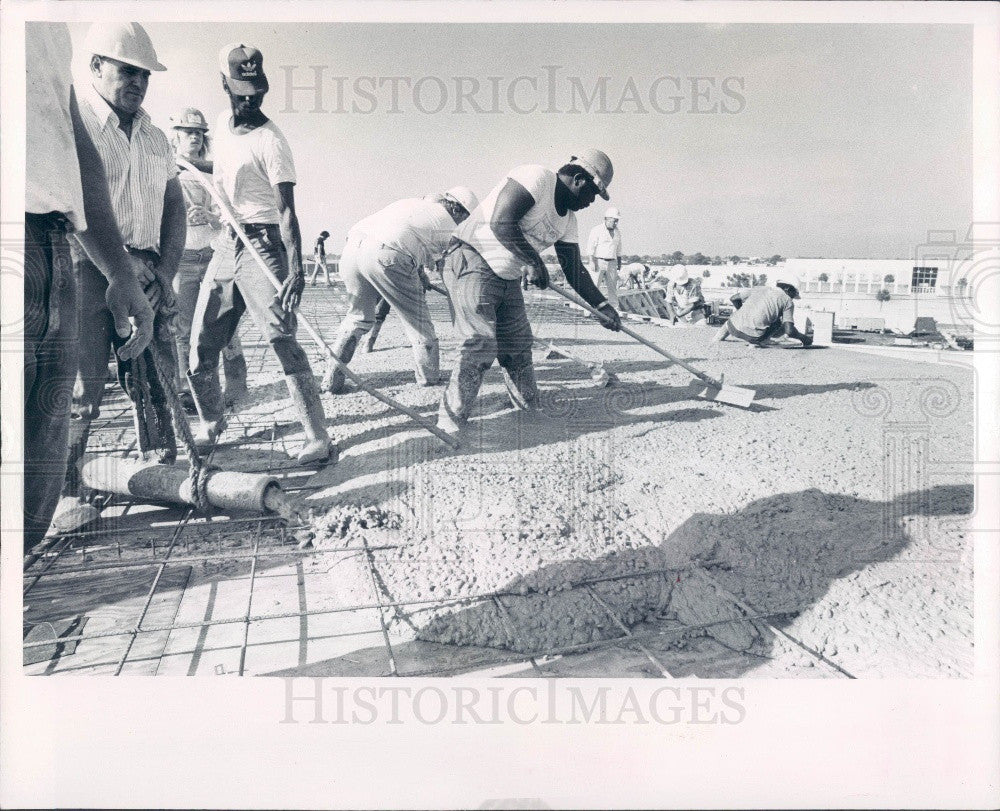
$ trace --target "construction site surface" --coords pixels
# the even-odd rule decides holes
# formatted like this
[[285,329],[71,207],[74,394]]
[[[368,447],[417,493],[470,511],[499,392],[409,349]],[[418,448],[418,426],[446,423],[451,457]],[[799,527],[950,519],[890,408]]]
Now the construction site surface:
[[[455,451],[362,391],[323,397],[329,426],[341,452],[337,465],[301,469],[294,462],[302,431],[293,420],[277,361],[247,319],[241,329],[250,372],[250,397],[230,419],[210,461],[228,470],[267,473],[316,512],[310,525],[288,525],[276,515],[212,513],[105,496],[102,521],[83,532],[50,539],[24,571],[24,670],[30,674],[425,676],[429,675],[695,677],[966,677],[973,669],[972,550],[966,525],[973,508],[973,373],[968,361],[915,361],[836,346],[806,351],[796,341],[761,350],[739,342],[711,343],[714,328],[628,320],[629,326],[694,366],[757,393],[749,410],[703,399],[687,372],[545,291],[526,294],[544,405],[541,415],[512,409],[496,367],[490,371],[461,449]],[[357,354],[351,369],[432,420],[442,389],[414,385],[411,350],[391,313],[373,354]],[[130,404],[110,381],[104,409],[89,452],[122,457],[134,452]],[[346,307],[342,287],[307,288],[301,310],[330,340]],[[428,293],[447,369],[455,343],[444,298]],[[323,355],[310,348],[314,374],[322,374]],[[600,364],[615,377],[612,386],[593,373]],[[554,341],[572,357],[545,350]]]

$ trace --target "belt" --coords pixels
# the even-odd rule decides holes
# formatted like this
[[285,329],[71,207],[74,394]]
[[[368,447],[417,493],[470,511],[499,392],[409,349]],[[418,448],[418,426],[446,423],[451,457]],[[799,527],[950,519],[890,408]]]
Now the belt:
[[32,227],[48,232],[57,231],[64,233],[72,233],[74,229],[72,222],[61,212],[54,211],[42,214],[27,212],[25,214],[26,222],[32,225]]
[[[248,235],[260,230],[270,228],[280,228],[279,224],[275,223],[240,223],[240,229],[243,233]],[[231,225],[227,226],[230,237],[233,239],[237,238],[236,232]]]

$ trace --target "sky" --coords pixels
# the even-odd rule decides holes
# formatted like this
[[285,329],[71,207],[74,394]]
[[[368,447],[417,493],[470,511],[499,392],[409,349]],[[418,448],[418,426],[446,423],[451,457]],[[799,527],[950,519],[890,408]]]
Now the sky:
[[[888,258],[909,256],[931,228],[965,232],[972,217],[972,28],[960,25],[795,25],[301,24],[152,23],[145,25],[168,72],[153,74],[145,105],[157,125],[168,128],[169,116],[190,105],[202,109],[212,125],[227,103],[220,84],[217,54],[222,45],[238,40],[261,48],[271,89],[263,108],[284,131],[292,147],[299,175],[295,199],[306,244],[322,229],[331,231],[334,254],[351,224],[395,200],[468,184],[483,199],[513,166],[536,162],[556,169],[578,150],[594,146],[607,152],[615,165],[610,204],[620,208],[624,253],[684,253]],[[77,83],[86,82],[85,23],[72,23]],[[600,200],[579,215],[582,234],[600,222],[608,204]]]

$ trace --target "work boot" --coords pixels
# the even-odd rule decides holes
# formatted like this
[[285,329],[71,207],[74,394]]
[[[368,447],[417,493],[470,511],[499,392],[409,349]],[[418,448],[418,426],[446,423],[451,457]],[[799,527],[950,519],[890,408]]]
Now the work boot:
[[64,534],[80,530],[91,524],[100,518],[101,513],[95,506],[78,496],[64,495],[60,499],[57,505],[47,535]]
[[305,431],[306,443],[297,458],[300,464],[336,460],[336,450],[327,433],[325,424],[326,420],[319,392],[311,371],[306,371],[286,376],[286,383],[295,409]]
[[[321,386],[322,391],[334,394],[342,394],[346,389],[346,377],[331,358],[328,362]],[[344,340],[338,340],[333,347],[333,352],[342,364],[348,364],[353,357],[358,343],[358,337],[352,333]]]
[[385,321],[376,321],[372,329],[369,333],[366,346],[366,353],[370,353],[374,351],[374,346],[383,325]]
[[227,357],[224,351],[223,356],[223,367],[225,375],[225,386],[223,396],[223,400],[225,408],[231,408],[243,399],[248,394],[247,381],[247,369],[245,357],[242,353]]
[[501,365],[501,372],[512,405],[519,410],[532,411],[538,410],[540,405],[540,397],[535,378],[533,366],[528,365],[511,371]]
[[223,398],[217,369],[196,373],[188,372],[188,380],[200,420],[199,428],[194,434],[194,441],[199,450],[208,450],[214,445],[223,428]]

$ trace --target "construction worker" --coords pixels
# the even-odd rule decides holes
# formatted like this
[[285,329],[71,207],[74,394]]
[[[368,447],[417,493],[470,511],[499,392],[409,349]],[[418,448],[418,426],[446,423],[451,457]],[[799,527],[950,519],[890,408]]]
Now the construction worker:
[[810,346],[813,341],[811,336],[799,332],[794,325],[794,300],[800,297],[799,291],[800,283],[797,277],[787,274],[779,274],[769,286],[759,286],[738,291],[731,299],[736,310],[714,336],[713,341],[721,342],[731,335],[759,348],[765,348],[772,345],[769,339],[782,334],[800,341],[805,346]]
[[[186,376],[190,363],[190,341],[192,324],[201,284],[214,253],[212,244],[222,229],[219,213],[208,192],[188,170],[181,168],[179,178],[187,212],[187,228],[185,245],[173,286],[177,302],[177,314],[174,323],[178,362],[176,385],[185,408],[192,413],[196,411],[189,389]],[[201,111],[195,108],[187,108],[171,119],[175,154],[190,161],[206,162],[209,149],[207,121]],[[233,337],[222,353],[225,376],[224,400],[231,405],[247,393],[247,366],[238,334],[234,333]]]
[[705,301],[702,292],[700,279],[691,277],[686,267],[682,264],[676,264],[671,269],[670,280],[666,288],[666,298],[668,307],[672,313],[672,323],[676,324],[679,319],[683,319],[688,323],[696,323],[704,318]]
[[[114,216],[127,251],[141,261],[135,264],[151,305],[157,313],[154,339],[172,359],[176,351],[169,323],[174,309],[172,283],[184,248],[186,231],[185,206],[172,150],[164,133],[153,125],[142,105],[152,71],[163,71],[147,32],[137,23],[101,22],[91,25],[85,38],[92,84],[79,95],[81,119],[100,156],[109,187]],[[99,517],[96,508],[83,500],[77,466],[85,451],[92,422],[99,416],[112,349],[122,344],[110,309],[104,304],[107,279],[84,251],[74,253],[81,286],[81,322],[78,377],[74,393],[69,456],[65,487],[53,523],[60,532],[77,528]],[[152,353],[149,348],[140,356],[127,362],[119,357],[117,368],[119,382],[132,400],[139,452],[145,457],[168,463],[176,459],[177,449],[172,418],[163,385],[172,385],[173,369],[161,370],[166,378],[162,386]]]
[[[78,318],[78,277],[70,259],[69,240],[72,236],[107,282],[100,302],[108,309],[119,342],[118,357],[128,361],[140,355],[152,337],[153,312],[137,277],[137,259],[122,251],[123,240],[115,221],[101,160],[80,117],[71,77],[71,39],[65,22],[29,22],[25,25],[27,150],[26,157],[23,332],[24,338],[24,548],[26,553],[43,538],[51,522],[66,475],[71,398],[77,370],[77,351],[81,335]],[[84,301],[83,308],[91,311],[95,303]]]
[[333,286],[330,276],[330,271],[327,263],[325,249],[325,240],[331,236],[327,230],[321,231],[314,244],[313,253],[314,268],[311,278],[311,285],[315,288],[317,277],[321,268],[324,272],[328,288]]
[[638,262],[634,262],[622,266],[620,274],[620,279],[627,289],[644,289],[646,286],[646,281],[649,274],[649,266],[643,263]]
[[[350,231],[341,259],[341,275],[348,294],[349,308],[333,344],[334,353],[344,365],[351,360],[360,338],[372,329],[380,295],[399,314],[413,350],[417,383],[426,387],[440,383],[439,344],[426,300],[425,277],[421,279],[420,268],[433,266],[446,250],[456,226],[465,221],[478,205],[476,195],[467,187],[457,186],[440,195],[400,200],[357,223]],[[344,392],[345,376],[331,361],[324,378],[323,389],[335,394]]]
[[613,331],[621,328],[620,317],[595,286],[581,261],[576,213],[592,204],[598,194],[606,200],[614,169],[608,156],[599,150],[587,150],[574,156],[556,172],[539,165],[522,165],[510,171],[458,229],[446,255],[443,274],[454,312],[454,325],[459,340],[457,362],[440,405],[438,424],[445,431],[458,432],[466,422],[475,402],[485,371],[498,359],[514,406],[535,411],[540,403],[532,361],[532,334],[526,313],[520,282],[526,266],[530,281],[543,290],[549,283],[549,274],[540,253],[555,245],[557,257],[570,285],[604,316],[602,324]]
[[189,379],[201,423],[195,439],[201,447],[212,445],[223,428],[223,399],[217,372],[220,353],[235,333],[246,310],[270,343],[282,367],[292,402],[307,437],[297,460],[303,464],[329,460],[336,451],[327,434],[324,411],[307,356],[296,339],[296,313],[305,283],[301,254],[301,236],[295,210],[294,191],[296,176],[291,150],[281,130],[260,109],[269,87],[259,49],[240,43],[223,46],[218,56],[223,88],[229,98],[229,108],[221,114],[215,129],[214,181],[231,205],[243,235],[255,246],[282,287],[279,293],[235,231],[225,231],[226,256],[231,255],[236,270],[232,287],[213,285],[197,306],[192,342],[195,348]]
[[588,252],[591,258],[592,269],[598,286],[603,286],[607,293],[607,298],[612,307],[618,308],[617,286],[621,265],[621,234],[618,225],[620,213],[616,207],[607,208],[603,223],[596,226],[591,230],[588,245]]

